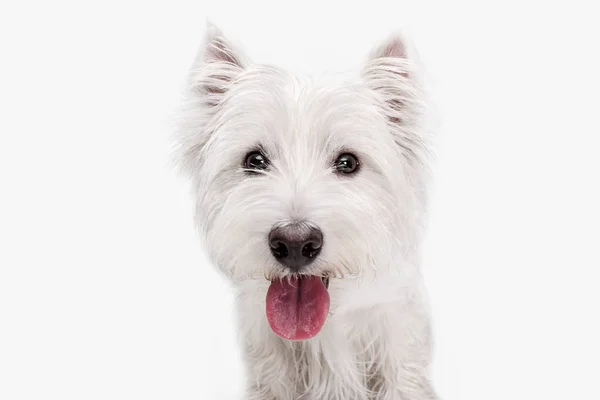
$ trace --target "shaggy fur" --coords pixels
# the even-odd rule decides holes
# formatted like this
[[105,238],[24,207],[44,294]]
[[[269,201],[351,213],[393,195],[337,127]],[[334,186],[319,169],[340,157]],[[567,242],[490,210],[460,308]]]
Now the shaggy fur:
[[[177,142],[179,164],[192,181],[196,203],[196,217],[204,244],[214,264],[231,280],[239,294],[237,298],[239,323],[248,375],[247,400],[423,400],[436,398],[426,374],[430,358],[431,336],[426,298],[419,271],[419,247],[423,230],[426,199],[428,145],[421,126],[423,103],[416,65],[404,39],[396,34],[374,49],[360,72],[323,80],[297,77],[271,66],[253,64],[211,24],[192,69]],[[265,296],[271,279],[291,275],[271,255],[266,239],[273,226],[302,220],[320,228],[327,239],[321,253],[305,273],[330,276],[331,312],[321,332],[315,338],[301,342],[284,341],[272,332],[265,315]],[[332,162],[346,150],[358,155],[362,169],[351,177],[333,173]],[[271,168],[258,174],[248,174],[242,166],[245,155],[258,147],[272,160]]]

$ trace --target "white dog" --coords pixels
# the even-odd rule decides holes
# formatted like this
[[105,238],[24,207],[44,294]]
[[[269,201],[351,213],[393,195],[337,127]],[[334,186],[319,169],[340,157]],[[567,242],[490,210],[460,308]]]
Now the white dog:
[[324,82],[299,78],[274,67],[253,64],[211,24],[191,73],[182,121],[177,137],[178,161],[193,183],[198,225],[207,250],[214,264],[229,277],[238,291],[239,324],[249,379],[246,400],[414,400],[437,399],[426,374],[431,350],[430,323],[419,268],[419,251],[424,222],[428,149],[422,127],[423,99],[415,61],[402,36],[394,35],[375,48],[360,72]]

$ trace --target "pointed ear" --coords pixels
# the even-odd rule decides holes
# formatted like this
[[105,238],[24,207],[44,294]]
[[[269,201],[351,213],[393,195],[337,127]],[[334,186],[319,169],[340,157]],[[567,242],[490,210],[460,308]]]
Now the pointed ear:
[[229,41],[218,27],[207,21],[207,26],[204,41],[199,51],[191,73],[190,84],[192,91],[200,95],[205,97],[207,105],[215,107],[220,103],[230,87],[232,83],[243,71],[246,66],[246,61],[241,51],[236,48],[234,44]]
[[188,77],[188,85],[186,89],[185,98],[178,116],[177,128],[175,134],[173,159],[180,171],[189,174],[196,174],[202,163],[201,152],[211,136],[210,124],[237,79],[248,65],[243,55],[223,34],[220,29],[207,21],[205,37],[198,51]]
[[406,156],[409,162],[421,161],[425,148],[422,136],[417,125],[422,111],[422,98],[416,74],[415,63],[411,61],[407,42],[401,34],[396,33],[375,47],[371,53],[367,64],[364,69],[363,74],[366,84],[374,93],[376,104],[380,111],[386,118],[394,139]]
[[416,94],[414,71],[410,70],[414,68],[409,58],[404,38],[399,34],[395,34],[374,48],[370,55],[369,60],[364,72],[365,78],[369,87],[375,91],[384,103],[384,112],[391,122],[400,124],[409,122],[409,108],[414,102]]
[[408,57],[405,41],[400,33],[396,33],[388,38],[373,49],[370,58],[374,60],[382,58],[386,58],[407,59]]

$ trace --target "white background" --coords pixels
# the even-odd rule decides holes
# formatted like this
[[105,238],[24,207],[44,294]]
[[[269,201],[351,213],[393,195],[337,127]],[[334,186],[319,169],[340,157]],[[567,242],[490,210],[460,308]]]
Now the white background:
[[443,400],[600,399],[600,288],[599,99],[598,18],[591,1],[357,1],[279,2],[249,1],[55,1],[2,1],[0,14],[0,399],[241,399],[242,377],[232,318],[232,295],[227,285],[204,259],[192,223],[190,199],[184,182],[174,177],[168,163],[170,124],[189,65],[200,42],[207,16],[244,45],[253,59],[299,69],[343,70],[358,64],[376,41],[398,27],[407,28],[426,66],[440,119],[436,176],[424,272],[433,305],[437,343],[433,377]]

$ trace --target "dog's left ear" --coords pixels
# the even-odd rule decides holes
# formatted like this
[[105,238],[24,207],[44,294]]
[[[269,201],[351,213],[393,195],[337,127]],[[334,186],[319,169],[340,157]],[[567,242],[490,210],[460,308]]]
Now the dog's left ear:
[[396,33],[374,48],[363,71],[363,76],[367,85],[375,94],[376,105],[387,121],[395,141],[399,145],[402,152],[411,164],[423,162],[426,150],[421,131],[418,126],[420,116],[422,112],[422,98],[417,76],[416,63],[412,61],[406,39],[400,34]]

